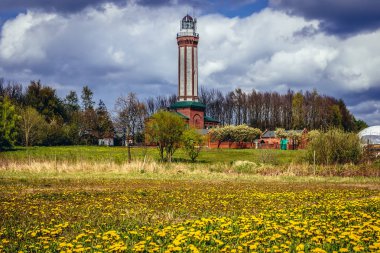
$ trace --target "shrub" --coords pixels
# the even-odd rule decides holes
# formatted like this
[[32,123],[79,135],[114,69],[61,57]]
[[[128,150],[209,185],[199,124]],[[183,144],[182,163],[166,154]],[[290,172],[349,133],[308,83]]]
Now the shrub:
[[218,141],[218,147],[219,149],[221,143],[226,141],[231,142],[237,142],[239,143],[244,142],[248,142],[253,143],[255,139],[259,137],[261,134],[261,130],[259,129],[250,127],[244,124],[243,125],[233,126],[232,125],[219,128],[217,128],[211,129],[210,134],[212,138],[213,141]]
[[276,128],[275,133],[276,137],[281,138],[286,138],[288,137],[288,133],[284,130],[286,129],[280,128]]
[[184,149],[187,154],[190,158],[192,162],[195,162],[197,157],[198,157],[201,150],[202,146],[204,143],[204,137],[198,132],[194,129],[190,128],[186,130],[185,130],[182,136],[182,140]]
[[339,129],[333,129],[323,133],[317,134],[311,138],[308,148],[307,154],[307,158],[310,163],[314,163],[314,151],[315,153],[315,163],[318,164],[329,165],[334,164],[357,163],[360,161],[362,153],[362,149],[360,145],[360,141],[358,136],[354,133],[348,133],[343,131]]
[[320,133],[320,131],[318,130],[310,130],[312,131],[308,132],[307,136],[307,140],[310,142],[316,138],[319,137]]

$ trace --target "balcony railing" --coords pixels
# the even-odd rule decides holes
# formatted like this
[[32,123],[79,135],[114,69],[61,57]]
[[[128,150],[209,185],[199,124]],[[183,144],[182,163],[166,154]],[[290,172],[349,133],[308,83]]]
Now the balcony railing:
[[190,36],[199,37],[199,34],[194,32],[179,32],[178,34],[177,32],[177,37]]

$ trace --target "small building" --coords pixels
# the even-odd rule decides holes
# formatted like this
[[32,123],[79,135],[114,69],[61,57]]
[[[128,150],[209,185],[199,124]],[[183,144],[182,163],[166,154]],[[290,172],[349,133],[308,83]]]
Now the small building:
[[368,144],[373,145],[380,145],[380,126],[372,126],[361,130],[358,134],[358,135],[361,141],[364,145]]
[[380,126],[372,126],[367,128],[366,128],[359,132],[358,135],[362,144],[364,147],[366,152],[367,152],[377,158],[380,154]]
[[[275,131],[269,130],[265,130],[258,141],[258,148],[263,149],[280,149],[281,145],[281,138],[277,137],[275,133]],[[293,131],[301,135],[300,141],[293,138],[287,138],[288,142],[287,143],[287,148],[285,149],[305,149],[307,145],[307,134],[308,132],[306,128],[302,130],[287,130],[284,132],[289,133]]]
[[98,145],[101,146],[114,146],[114,139],[113,137],[111,138],[102,138],[98,139]]

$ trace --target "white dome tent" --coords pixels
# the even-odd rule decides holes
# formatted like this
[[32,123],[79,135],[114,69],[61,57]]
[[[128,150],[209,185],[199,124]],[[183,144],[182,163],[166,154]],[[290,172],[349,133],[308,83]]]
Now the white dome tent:
[[364,144],[380,145],[380,126],[373,126],[366,128],[359,132],[358,134],[361,141]]

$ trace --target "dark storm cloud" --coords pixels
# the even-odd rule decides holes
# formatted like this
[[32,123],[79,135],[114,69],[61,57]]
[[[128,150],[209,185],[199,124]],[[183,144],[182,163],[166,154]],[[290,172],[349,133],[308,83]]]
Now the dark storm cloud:
[[346,103],[351,104],[357,104],[361,102],[366,101],[379,100],[380,98],[380,84],[377,85],[377,86],[369,88],[368,90],[359,92],[351,92],[344,94],[344,99]]
[[366,32],[376,30],[380,28],[380,1],[376,0],[270,0],[270,6],[276,9],[281,9],[290,14],[303,16],[308,19],[317,19],[321,21],[319,28],[327,33],[342,36],[348,36],[360,32]]
[[76,12],[81,10],[89,6],[95,6],[95,7],[107,2],[111,2],[118,5],[122,5],[126,3],[126,0],[53,0],[55,1],[47,0],[27,0],[29,1],[21,0],[0,0],[0,9],[2,12],[18,10],[33,9],[41,9],[49,11],[68,12]]
[[237,16],[249,16],[253,12],[263,9],[267,6],[267,0],[211,0],[207,1],[201,0],[52,0],[0,0],[0,23],[9,18],[16,16],[15,14],[30,9],[36,9],[50,12],[67,13],[73,13],[78,12],[88,7],[97,8],[101,8],[104,3],[111,3],[120,6],[125,6],[129,3],[135,3],[141,6],[143,6],[155,8],[163,6],[187,6],[189,14],[199,15],[202,13],[220,13],[226,16],[232,17]]
[[[121,6],[125,5],[131,1],[125,0],[53,0],[27,0],[29,1],[21,0],[0,0],[0,9],[2,12],[19,10],[32,9],[40,9],[50,11],[54,11],[67,13],[80,11],[87,7],[96,7],[101,5],[105,3],[112,3]],[[196,7],[206,7],[211,4],[205,1],[195,0],[182,0],[175,2],[168,0],[139,0],[135,2],[143,6],[163,6],[185,4],[190,5]]]

